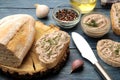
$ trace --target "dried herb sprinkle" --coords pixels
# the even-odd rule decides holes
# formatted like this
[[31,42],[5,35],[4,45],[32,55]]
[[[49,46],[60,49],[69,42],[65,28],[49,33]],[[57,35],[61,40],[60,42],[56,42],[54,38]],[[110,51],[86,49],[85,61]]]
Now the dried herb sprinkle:
[[94,27],[98,27],[98,25],[95,20],[92,19],[91,22],[87,23],[85,23],[86,25]]

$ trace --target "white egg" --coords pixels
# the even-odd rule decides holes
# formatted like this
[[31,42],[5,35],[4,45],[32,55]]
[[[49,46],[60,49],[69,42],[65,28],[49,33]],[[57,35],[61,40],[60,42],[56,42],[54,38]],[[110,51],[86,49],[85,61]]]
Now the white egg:
[[49,7],[47,5],[43,5],[35,4],[36,8],[36,16],[39,18],[43,18],[47,16],[49,12]]

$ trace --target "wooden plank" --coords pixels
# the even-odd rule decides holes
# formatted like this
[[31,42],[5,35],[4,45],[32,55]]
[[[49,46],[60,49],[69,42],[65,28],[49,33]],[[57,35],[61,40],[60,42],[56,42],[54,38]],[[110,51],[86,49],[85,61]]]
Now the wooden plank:
[[[70,3],[70,1],[68,0],[9,0],[11,1],[7,0],[0,0],[0,8],[35,8],[34,5],[35,4],[37,3],[42,4],[48,5],[50,8],[53,8],[59,4],[64,3]],[[100,5],[100,0],[97,0],[97,3],[96,8],[102,8],[101,3]]]
[[6,0],[1,0],[0,3],[0,7],[3,8],[35,8],[34,5],[34,4],[39,3],[39,4],[43,4],[47,5],[51,8],[56,7],[54,6],[59,4],[57,3],[63,3],[64,2],[68,3],[70,1],[68,0],[63,1],[65,0],[10,0],[12,1]]

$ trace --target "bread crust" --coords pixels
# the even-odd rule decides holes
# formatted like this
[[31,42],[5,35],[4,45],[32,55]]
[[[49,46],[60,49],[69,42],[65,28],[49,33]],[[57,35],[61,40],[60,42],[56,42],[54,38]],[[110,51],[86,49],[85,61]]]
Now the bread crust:
[[120,43],[113,41],[109,39],[104,39],[99,41],[98,40],[97,47],[97,52],[99,57],[106,63],[113,66],[114,67],[120,67],[120,51],[119,46],[120,48]]
[[0,64],[12,67],[19,67],[21,64],[24,58],[27,54],[34,40],[35,33],[34,24],[35,26],[35,21],[33,17],[29,15],[25,14],[18,14],[14,15],[11,15],[4,18],[0,21]]
[[119,16],[120,11],[119,13],[120,7],[118,7],[120,4],[120,3],[115,3],[113,4],[112,5],[110,13],[111,21],[112,25],[112,29],[115,34],[120,35],[120,24],[119,26],[120,22],[120,14]]

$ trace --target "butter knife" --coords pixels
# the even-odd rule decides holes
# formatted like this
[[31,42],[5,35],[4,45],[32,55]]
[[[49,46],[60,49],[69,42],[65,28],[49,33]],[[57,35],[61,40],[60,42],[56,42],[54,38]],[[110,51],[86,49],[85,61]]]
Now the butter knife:
[[99,63],[97,59],[94,54],[94,53],[91,48],[87,41],[79,34],[75,32],[72,32],[72,37],[74,42],[76,46],[80,52],[82,56],[88,60],[94,65],[98,72],[104,80],[112,80],[110,77]]

